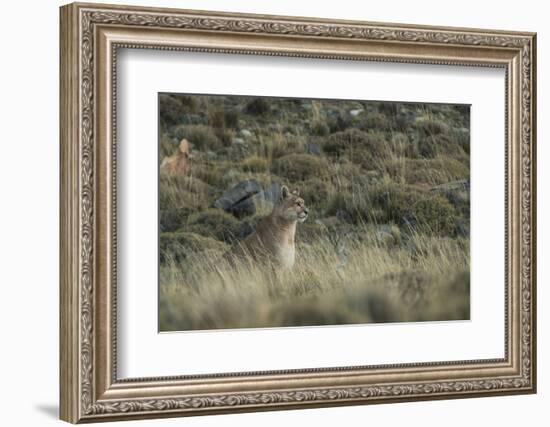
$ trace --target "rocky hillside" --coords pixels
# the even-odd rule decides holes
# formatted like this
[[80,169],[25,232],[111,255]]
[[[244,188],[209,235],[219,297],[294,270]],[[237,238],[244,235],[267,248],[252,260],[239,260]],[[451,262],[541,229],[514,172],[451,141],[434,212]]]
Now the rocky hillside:
[[469,106],[326,100],[307,100],[218,96],[160,95],[160,160],[173,155],[182,139],[189,141],[189,167],[185,174],[160,173],[160,228],[164,250],[172,240],[185,241],[192,236],[180,233],[193,233],[196,241],[203,237],[228,244],[247,235],[261,217],[268,212],[281,184],[298,189],[310,208],[311,218],[300,230],[302,239],[310,240],[330,226],[353,232],[355,226],[366,223],[378,225],[383,236],[390,228],[394,236],[413,229],[443,237],[469,236]]

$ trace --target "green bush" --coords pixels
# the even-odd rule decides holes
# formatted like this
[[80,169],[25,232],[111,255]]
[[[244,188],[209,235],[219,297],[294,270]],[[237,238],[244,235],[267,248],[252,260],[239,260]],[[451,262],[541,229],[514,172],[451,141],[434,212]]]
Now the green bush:
[[164,94],[159,95],[159,114],[161,125],[164,128],[180,124],[184,120],[186,115],[195,111],[196,107],[196,102],[193,97],[188,97]]
[[391,122],[385,114],[381,113],[371,113],[366,116],[364,121],[361,126],[362,129],[366,131],[371,130],[385,131],[391,128]]
[[210,186],[198,179],[193,177],[165,174],[161,174],[159,181],[159,204],[161,210],[188,208],[197,209],[204,208],[209,202],[209,197],[212,190]]
[[225,125],[230,128],[234,128],[235,129],[239,127],[239,113],[236,111],[232,110],[228,110],[226,111],[225,112],[225,118],[224,116],[225,121]]
[[240,221],[230,214],[220,209],[211,208],[200,212],[195,213],[189,216],[186,231],[190,231],[201,235],[211,237],[223,241],[230,242],[234,240],[235,236],[239,234],[241,225]]
[[208,112],[208,124],[213,127],[216,128],[221,128],[225,127],[225,111],[223,107],[219,107],[215,108],[211,108]]
[[402,225],[407,225],[419,230],[440,235],[453,235],[455,231],[456,212],[453,207],[445,197],[429,191],[423,191],[409,185],[399,185],[389,182],[373,187],[369,192],[369,197],[373,207],[377,207],[377,212],[382,213],[382,217],[377,218],[379,222],[391,222]]
[[257,156],[250,156],[242,161],[241,166],[242,170],[247,172],[256,173],[260,173],[267,172],[269,168],[268,162],[265,158]]
[[381,168],[381,161],[389,156],[388,148],[388,144],[381,132],[366,132],[353,128],[344,131],[335,133],[329,136],[325,141],[323,145],[324,151],[330,155],[340,158],[344,157],[351,161],[360,165],[365,169],[369,170]]
[[430,136],[437,135],[448,132],[448,125],[445,123],[439,120],[428,118],[420,120],[416,121],[416,127],[419,132],[424,136]]
[[170,232],[184,229],[190,214],[193,213],[193,209],[187,208],[171,208],[171,209],[160,210],[160,218],[159,222],[160,232]]
[[364,186],[362,190],[359,188],[352,192],[339,192],[334,194],[329,201],[327,209],[327,215],[340,215],[355,224],[361,224],[371,222],[381,224],[393,223],[402,226],[410,227],[415,230],[442,236],[453,236],[456,232],[457,213],[451,203],[442,195],[405,184],[399,185],[391,181],[385,181],[372,186]]
[[449,136],[456,141],[456,142],[463,150],[463,151],[469,155],[470,151],[470,133],[469,129],[465,127],[459,128],[454,128],[450,131]]
[[377,222],[378,218],[378,214],[373,208],[369,201],[367,192],[366,191],[354,195],[354,193],[350,191],[339,191],[332,194],[328,201],[326,209],[326,215],[329,216],[335,215],[341,217],[345,220],[357,224],[361,224],[367,222]]
[[433,233],[440,236],[452,236],[456,234],[456,221],[457,217],[455,209],[446,198],[438,194],[434,194],[429,196],[424,197],[417,201],[405,215],[415,228],[429,233]]
[[393,117],[397,115],[403,106],[403,104],[402,103],[390,102],[379,102],[374,104],[377,108],[377,109],[380,113],[390,117]]
[[270,110],[270,104],[272,101],[267,99],[258,97],[253,99],[246,105],[245,110],[248,114],[255,115],[263,115],[267,114]]
[[395,181],[410,184],[424,184],[432,186],[437,185],[456,180],[469,178],[469,168],[459,161],[448,157],[438,157],[433,159],[405,159],[391,160],[386,163],[386,170]]
[[445,155],[457,158],[465,158],[467,157],[460,143],[450,135],[444,134],[438,134],[430,136],[425,136],[420,138],[417,143],[419,155],[426,158],[433,158],[439,155]]
[[160,137],[159,148],[159,160],[161,161],[167,156],[171,156],[175,152],[178,147],[174,140],[167,135],[166,133],[162,133]]
[[205,255],[206,251],[210,255],[220,255],[228,249],[228,246],[224,243],[209,237],[202,236],[198,234],[190,232],[168,232],[160,234],[159,244],[160,262],[164,263],[169,260],[177,262],[183,262],[195,256]]
[[197,161],[192,163],[191,172],[190,171],[191,176],[196,178],[215,188],[220,188],[224,186],[225,180],[224,174],[225,170],[222,165],[216,162],[201,161]]
[[186,138],[192,145],[194,149],[203,150],[209,150],[214,151],[220,149],[222,146],[222,142],[218,137],[212,127],[204,125],[181,125],[176,128],[175,133],[175,137],[179,140]]
[[333,185],[329,180],[325,180],[315,177],[314,177],[300,183],[298,189],[307,206],[325,206],[333,189]]
[[329,128],[330,133],[340,132],[345,130],[352,126],[352,117],[346,112],[338,112],[337,114],[330,117],[329,118],[327,123]]
[[224,106],[219,106],[210,109],[208,113],[208,122],[210,126],[217,128],[230,128],[234,129],[238,127],[239,117],[239,113],[233,110],[227,110]]
[[330,133],[330,129],[328,125],[325,121],[319,120],[320,121],[315,121],[311,126],[311,132],[313,135],[320,136],[325,136],[329,134]]
[[326,177],[330,175],[330,170],[328,162],[322,157],[306,154],[289,154],[275,160],[272,165],[272,172],[278,175],[286,178],[292,182],[299,181],[303,181],[313,177]]

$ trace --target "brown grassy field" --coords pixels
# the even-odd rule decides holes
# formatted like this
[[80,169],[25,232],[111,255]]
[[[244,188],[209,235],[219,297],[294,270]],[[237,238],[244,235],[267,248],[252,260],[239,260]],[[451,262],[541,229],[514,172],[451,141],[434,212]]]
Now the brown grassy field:
[[[172,154],[183,137],[191,143],[189,172],[179,175],[160,172],[160,331],[464,319],[469,319],[469,108],[464,106],[321,100],[266,99],[249,97],[160,95],[160,160]],[[296,264],[291,271],[260,267],[247,258],[235,267],[226,266],[220,257],[229,247],[250,234],[259,220],[270,212],[269,204],[254,202],[252,211],[227,211],[213,206],[216,200],[225,192],[245,180],[255,180],[264,190],[274,184],[298,188],[311,212],[307,222],[298,225],[296,240]]]

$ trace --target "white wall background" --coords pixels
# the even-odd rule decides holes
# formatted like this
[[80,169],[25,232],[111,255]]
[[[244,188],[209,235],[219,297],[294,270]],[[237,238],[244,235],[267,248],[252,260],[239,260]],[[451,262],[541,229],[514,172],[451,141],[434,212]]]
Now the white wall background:
[[[58,384],[58,140],[58,8],[62,3],[56,0],[8,2],[2,7],[0,86],[0,201],[0,319],[2,350],[0,354],[0,399],[2,403],[1,424],[33,426],[59,425],[57,418]],[[546,77],[550,72],[550,34],[544,2],[534,0],[485,2],[465,0],[459,2],[413,1],[359,2],[355,0],[324,1],[288,0],[256,1],[224,0],[132,0],[133,4],[201,9],[439,25],[538,31],[538,140],[539,173],[538,230],[539,269],[538,274],[539,330],[539,395],[504,397],[259,413],[154,421],[129,422],[123,425],[251,426],[310,425],[398,425],[403,422],[413,426],[476,426],[486,424],[504,426],[521,425],[544,426],[550,403],[550,377],[549,373],[550,337],[546,336],[549,323],[550,294],[545,286],[550,278],[550,268],[545,261],[550,255],[550,241],[543,238],[549,234],[550,198],[547,188],[550,180],[550,150],[546,144],[550,129],[541,118],[550,116],[550,102]]]

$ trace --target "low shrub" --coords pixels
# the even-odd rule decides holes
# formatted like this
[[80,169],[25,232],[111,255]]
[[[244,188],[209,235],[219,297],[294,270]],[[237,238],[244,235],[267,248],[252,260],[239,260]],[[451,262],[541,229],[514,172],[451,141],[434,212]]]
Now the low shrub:
[[209,150],[214,151],[220,149],[223,145],[221,140],[217,136],[215,131],[212,127],[204,125],[180,125],[175,130],[175,136],[178,141],[185,137],[192,145],[193,149],[202,150]]
[[169,232],[176,231],[184,229],[188,219],[189,215],[195,211],[189,208],[171,208],[171,209],[160,210],[160,215],[159,224],[160,232]]
[[379,132],[366,132],[353,128],[342,132],[338,132],[329,136],[325,141],[323,147],[325,152],[340,159],[346,158],[354,163],[361,165],[364,169],[369,170],[379,169],[383,160],[389,156],[388,145],[383,133]]
[[175,140],[169,137],[168,133],[162,133],[160,137],[159,146],[159,159],[161,162],[164,157],[171,156],[175,152],[178,147]]
[[346,112],[337,112],[336,114],[332,115],[328,118],[327,124],[329,128],[330,133],[340,132],[345,130],[351,127],[353,122],[352,117]]
[[321,119],[322,120],[315,120],[310,126],[310,130],[312,135],[319,136],[325,136],[329,134],[330,132],[330,128],[326,121]]
[[333,184],[329,180],[325,180],[315,177],[314,177],[300,183],[298,189],[307,206],[313,206],[324,207],[331,194],[334,190]]
[[194,257],[207,255],[211,256],[220,255],[229,248],[226,244],[215,239],[190,232],[169,232],[160,234],[159,245],[160,263],[166,263],[168,260],[180,263],[188,260]]
[[403,106],[403,104],[402,103],[390,102],[379,102],[374,104],[377,108],[378,111],[382,114],[386,116],[393,117],[397,115]]
[[218,240],[227,241],[233,240],[235,233],[239,227],[239,221],[233,216],[220,209],[210,208],[190,215],[188,219],[186,231],[190,231],[205,236],[212,237]]
[[361,125],[361,129],[366,131],[371,130],[384,131],[388,130],[393,126],[390,120],[385,114],[378,112],[368,114]]
[[416,127],[420,134],[424,136],[430,136],[442,134],[447,132],[449,128],[447,124],[439,120],[431,118],[425,118],[416,121]]
[[451,156],[457,158],[467,158],[467,157],[460,143],[450,135],[444,134],[438,134],[434,135],[420,137],[417,142],[419,156],[427,158],[432,158],[441,155]]
[[213,187],[218,188],[223,188],[225,181],[225,169],[222,164],[216,162],[200,161],[192,163],[190,175],[195,178],[196,178]]
[[404,158],[395,160],[391,160],[385,163],[388,174],[397,182],[412,184],[424,184],[434,186],[455,180],[464,179],[469,177],[469,168],[459,161],[455,159],[441,156],[433,159],[410,159]]
[[416,229],[442,236],[452,236],[456,234],[456,211],[448,200],[444,197],[438,194],[432,194],[418,200],[404,215],[405,220]]
[[187,114],[195,112],[196,106],[196,102],[193,97],[178,96],[166,94],[161,94],[159,97],[159,115],[162,128],[166,129],[167,127],[181,124]]
[[321,157],[307,154],[289,154],[276,159],[273,163],[271,168],[272,172],[289,180],[292,182],[299,181],[303,181],[315,177],[326,177],[330,175],[330,168],[327,160]]
[[410,185],[403,184],[399,185],[391,181],[384,181],[371,186],[364,186],[351,192],[339,192],[334,194],[329,201],[327,209],[327,215],[337,215],[355,224],[360,224],[372,222],[380,224],[393,223],[407,228],[441,236],[450,236],[455,235],[457,214],[452,204],[442,195]]
[[250,156],[242,161],[241,166],[242,170],[246,172],[257,173],[263,173],[268,171],[269,167],[268,160],[265,158],[257,156]]
[[254,146],[255,153],[261,157],[269,159],[276,159],[289,154],[295,154],[306,153],[309,140],[306,135],[297,135],[289,133],[283,133],[279,131],[272,131],[274,132],[265,133],[258,138],[258,142]]
[[254,98],[246,105],[245,110],[248,114],[255,115],[263,115],[267,114],[270,110],[270,100],[264,98],[258,97],[259,98]]
[[210,186],[197,178],[185,176],[171,175],[161,173],[159,181],[159,205],[161,210],[188,208],[199,209],[206,207],[209,201],[212,190]]

